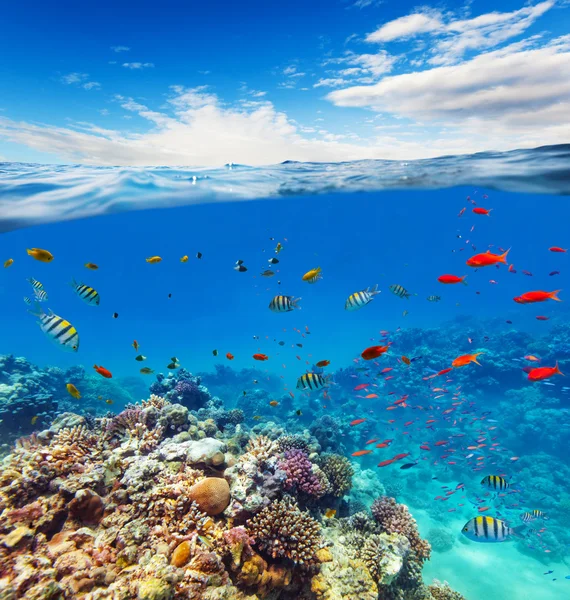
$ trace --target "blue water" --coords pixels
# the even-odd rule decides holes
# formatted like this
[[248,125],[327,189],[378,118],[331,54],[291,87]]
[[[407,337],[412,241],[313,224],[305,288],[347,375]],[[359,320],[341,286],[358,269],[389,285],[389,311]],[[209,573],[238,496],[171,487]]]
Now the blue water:
[[[531,493],[534,478],[556,474],[556,485],[531,497],[533,503],[545,496],[544,506],[552,508],[569,490],[570,463],[567,452],[570,403],[562,376],[553,379],[554,387],[528,383],[521,369],[524,355],[537,353],[533,343],[549,344],[545,365],[558,359],[562,372],[570,372],[570,334],[567,328],[570,273],[568,254],[548,252],[551,246],[569,247],[568,173],[559,161],[568,148],[560,147],[541,154],[479,159],[445,159],[456,170],[438,173],[437,161],[405,167],[414,189],[393,182],[381,187],[365,177],[372,171],[341,164],[300,185],[298,195],[290,178],[281,194],[278,173],[251,173],[242,182],[233,180],[236,196],[256,198],[247,202],[228,202],[227,187],[212,202],[139,211],[131,177],[127,186],[108,189],[104,203],[74,188],[67,206],[59,189],[53,206],[37,189],[18,186],[18,176],[30,186],[32,166],[4,166],[2,203],[14,211],[2,217],[5,232],[0,238],[0,260],[15,259],[11,267],[0,270],[0,354],[23,356],[41,367],[104,366],[116,377],[138,377],[147,388],[155,378],[138,374],[142,365],[164,374],[173,355],[190,372],[213,372],[217,363],[237,370],[254,367],[273,378],[272,390],[294,394],[290,408],[300,407],[309,414],[301,421],[306,428],[319,416],[330,414],[343,422],[342,444],[346,455],[361,449],[368,437],[395,437],[394,453],[410,451],[416,459],[420,442],[462,431],[477,437],[467,419],[491,410],[502,447],[497,467],[516,479],[520,469],[509,457],[525,455],[525,492]],[[470,598],[506,598],[506,590],[521,589],[517,598],[566,598],[570,590],[563,576],[570,574],[570,540],[560,523],[555,523],[555,562],[548,566],[547,545],[534,551],[511,545],[456,544],[453,550],[435,556],[427,569],[432,576],[447,580]],[[395,378],[359,394],[351,391],[346,377],[330,387],[328,399],[314,393],[308,400],[295,389],[297,378],[319,360],[331,360],[330,371],[362,365],[359,355],[366,347],[380,343],[382,329],[396,342],[378,365],[394,368]],[[439,418],[436,399],[421,377],[448,366],[456,356],[482,350],[481,367],[470,365],[451,377],[450,389],[461,383],[463,395],[478,405],[461,423],[440,422],[437,431],[425,430],[426,413],[385,411],[391,401],[412,390],[411,405],[430,405]],[[27,277],[39,279],[50,296],[46,306],[76,326],[81,340],[78,354],[66,353],[45,338],[22,299],[32,294]],[[378,454],[355,460],[384,478],[401,482],[424,535],[436,521],[431,508],[439,481],[417,478],[412,468],[409,485],[400,469],[377,470]],[[544,397],[534,408],[548,407],[552,436],[531,435],[523,440],[517,427],[526,417],[508,408],[508,391],[535,385]],[[420,467],[452,488],[462,480],[476,484],[480,477],[467,462],[451,469],[434,456]],[[472,254],[511,248],[508,258],[518,272],[510,273],[505,265],[474,270],[464,263]],[[149,175],[150,206],[194,203],[190,196],[176,195]],[[561,303],[517,305],[512,298],[530,290],[560,290]],[[357,313],[343,309],[348,295],[376,284],[382,292]],[[99,290],[101,306],[86,306],[68,285],[72,277]],[[494,561],[510,572],[494,594],[479,578],[481,568],[491,568]],[[276,293],[300,297],[300,310],[275,315],[267,307]],[[457,536],[476,492],[471,491],[457,514],[440,515],[440,522]],[[501,350],[492,343],[512,331],[508,353],[513,375],[506,375]],[[51,264],[40,263],[25,254],[29,247],[47,248],[55,257]],[[446,273],[467,277],[468,286],[439,284],[436,278]],[[303,273],[320,265],[324,278],[313,285],[302,281]],[[405,375],[397,359],[402,355],[421,356]],[[391,284],[403,285],[412,295],[408,301],[389,292]],[[284,407],[267,408],[267,418],[290,419]],[[468,197],[478,205],[493,209],[489,216],[474,215]],[[364,417],[377,420],[356,431],[347,422]],[[42,169],[42,180],[59,177],[67,169]],[[364,179],[342,191],[351,169]],[[412,435],[405,438],[403,420],[417,418]],[[240,406],[241,382],[226,404]],[[134,339],[148,360],[135,362]],[[214,393],[229,389],[223,382],[211,382]],[[39,216],[24,212],[27,196]],[[239,258],[249,270],[241,274],[233,268]],[[269,279],[259,275],[270,266],[277,274]],[[266,353],[268,362],[254,361],[253,353]],[[542,576],[555,567],[558,582]],[[116,210],[118,214],[66,220]],[[159,255],[163,261],[149,265],[144,258]],[[369,380],[352,370],[354,384]],[[100,265],[96,272],[83,267],[87,261]],[[541,595],[526,596],[524,590],[540,590]],[[105,169],[101,189],[113,170]],[[379,399],[357,397],[373,391]],[[428,302],[431,295],[441,295],[441,302]],[[328,176],[335,193],[326,193]],[[531,467],[540,453],[540,470]],[[478,175],[473,173],[469,161],[476,162]],[[360,193],[373,186],[387,189]],[[12,197],[5,186],[16,186]],[[395,426],[387,421],[397,413]],[[269,266],[272,256],[281,262]]]

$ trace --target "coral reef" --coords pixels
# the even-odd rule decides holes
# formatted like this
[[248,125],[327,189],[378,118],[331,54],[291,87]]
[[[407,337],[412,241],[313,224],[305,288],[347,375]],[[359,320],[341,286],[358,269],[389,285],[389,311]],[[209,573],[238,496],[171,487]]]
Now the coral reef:
[[354,470],[350,462],[346,457],[336,454],[325,454],[320,456],[319,465],[330,484],[330,493],[336,497],[341,497],[350,491],[352,484],[352,478]]

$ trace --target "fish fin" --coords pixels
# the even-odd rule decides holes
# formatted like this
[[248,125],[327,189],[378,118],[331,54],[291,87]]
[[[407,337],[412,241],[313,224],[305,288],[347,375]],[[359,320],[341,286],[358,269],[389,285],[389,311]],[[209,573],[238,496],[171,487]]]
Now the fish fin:
[[[38,301],[35,301],[32,308],[27,310],[29,313],[35,316],[40,317],[44,315],[45,313],[41,305]],[[51,311],[50,312],[50,314],[54,314]]]
[[499,262],[506,264],[507,264],[507,256],[511,249],[510,247],[507,251],[500,255],[499,260]]
[[513,536],[518,537],[522,537],[520,534],[526,530],[527,526],[526,524],[523,524],[513,528],[510,528],[510,532]]
[[468,286],[468,284],[465,280],[467,276],[468,275],[461,277],[461,282],[463,285]]
[[558,364],[558,362],[556,362],[555,367],[555,373],[559,374],[560,375],[564,376],[564,375],[560,370]]
[[72,279],[69,283],[70,286],[75,289],[77,287],[77,283],[74,277],[72,277]]
[[554,291],[549,294],[549,298],[556,301],[560,302],[563,300],[560,300],[557,296],[557,294],[561,291],[560,289]]
[[477,361],[477,357],[481,354],[483,354],[482,352],[480,353],[476,353],[473,357],[471,362],[473,362],[478,365],[481,366],[483,366]]
[[301,300],[303,298],[295,298],[291,300],[291,304],[293,308],[298,308],[300,311],[301,307],[298,306],[298,304]]

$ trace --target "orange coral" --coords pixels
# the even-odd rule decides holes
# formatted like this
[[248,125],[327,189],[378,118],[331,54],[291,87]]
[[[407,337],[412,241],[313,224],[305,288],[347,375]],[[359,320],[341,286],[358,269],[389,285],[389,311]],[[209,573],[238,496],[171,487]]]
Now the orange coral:
[[230,502],[230,487],[226,480],[220,478],[210,477],[200,481],[192,486],[190,489],[189,497],[195,502],[202,511],[209,515],[217,515],[221,513],[226,509]]

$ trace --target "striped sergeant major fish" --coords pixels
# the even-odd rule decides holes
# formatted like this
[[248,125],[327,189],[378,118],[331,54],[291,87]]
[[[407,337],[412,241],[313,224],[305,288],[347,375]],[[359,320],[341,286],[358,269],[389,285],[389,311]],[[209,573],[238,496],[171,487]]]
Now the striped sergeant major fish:
[[526,512],[520,515],[521,520],[526,523],[533,521],[537,519],[546,519],[548,518],[545,513],[537,509],[535,509],[529,512]]
[[34,295],[36,300],[40,302],[44,302],[48,300],[48,296],[47,292],[43,289],[34,289]]
[[310,372],[304,374],[298,378],[296,388],[302,390],[317,390],[321,389],[326,386],[329,382],[331,376],[324,376],[319,373]]
[[78,283],[73,279],[70,284],[73,288],[75,292],[86,304],[91,305],[99,305],[100,301],[100,297],[98,292],[93,288],[82,283]]
[[404,287],[398,284],[394,284],[389,287],[389,288],[392,293],[400,298],[404,298],[408,299],[411,295]]
[[26,305],[30,306],[32,305],[32,300],[28,297],[24,297],[23,299]]
[[468,521],[462,529],[462,534],[469,539],[473,541],[485,543],[492,543],[503,542],[507,540],[512,536],[517,534],[517,530],[511,528],[502,521],[493,517],[487,516],[477,516]]
[[376,285],[372,288],[368,288],[365,290],[359,291],[352,294],[348,297],[345,303],[345,310],[350,311],[354,311],[359,309],[371,302],[374,296],[381,292],[377,289],[379,285]]
[[79,348],[79,336],[77,330],[69,322],[55,314],[50,309],[46,314],[40,305],[36,302],[33,308],[28,311],[39,318],[38,323],[41,330],[45,333],[48,338],[59,345],[64,349],[68,351],[77,352]]
[[441,299],[441,297],[437,295],[430,295],[432,296],[428,296],[427,299],[430,302],[439,302]]
[[33,278],[28,278],[27,280],[34,289],[39,290],[43,289],[43,284]]
[[289,296],[277,295],[271,301],[269,305],[269,309],[274,312],[288,312],[292,311],[296,308],[298,308],[298,303],[302,298],[294,298],[293,296]]
[[501,491],[507,489],[510,485],[503,477],[495,475],[488,475],[482,479],[481,484],[482,485],[490,489]]

